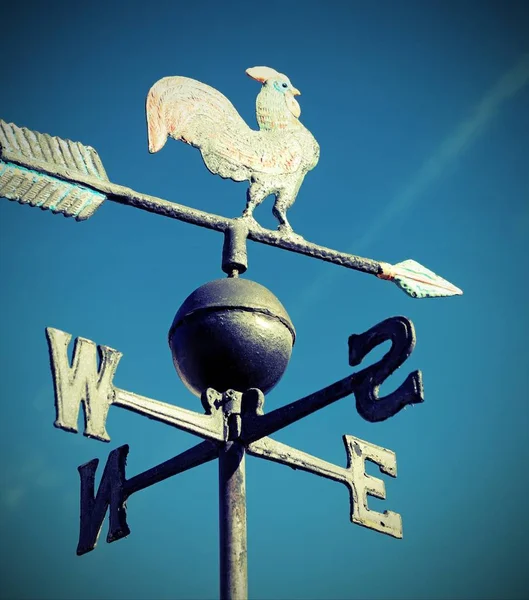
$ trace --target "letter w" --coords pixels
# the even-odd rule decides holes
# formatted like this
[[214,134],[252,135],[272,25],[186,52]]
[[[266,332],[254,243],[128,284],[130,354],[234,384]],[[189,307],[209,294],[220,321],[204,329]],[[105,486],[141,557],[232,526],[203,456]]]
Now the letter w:
[[46,328],[46,334],[49,346],[50,358],[55,391],[56,409],[56,417],[55,426],[67,431],[76,432],[80,405],[83,401],[85,424],[84,436],[108,442],[110,438],[105,427],[108,410],[113,398],[113,389],[112,380],[122,353],[106,346],[97,346],[100,360],[99,370],[95,342],[80,337],[75,340],[72,363],[70,367],[67,349],[71,338],[71,334],[52,328]]

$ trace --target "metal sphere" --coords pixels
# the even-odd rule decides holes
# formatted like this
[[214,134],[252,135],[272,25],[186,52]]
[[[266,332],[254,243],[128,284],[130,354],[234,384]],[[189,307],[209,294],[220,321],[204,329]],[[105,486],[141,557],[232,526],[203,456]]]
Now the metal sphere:
[[277,384],[287,367],[295,339],[295,331],[287,312],[279,301],[267,288],[250,280],[238,278],[225,278],[209,282],[195,290],[184,302],[176,314],[169,332],[169,342],[175,367],[184,384],[197,396],[210,387],[220,392],[232,389],[243,392],[250,388],[258,388],[265,394]]

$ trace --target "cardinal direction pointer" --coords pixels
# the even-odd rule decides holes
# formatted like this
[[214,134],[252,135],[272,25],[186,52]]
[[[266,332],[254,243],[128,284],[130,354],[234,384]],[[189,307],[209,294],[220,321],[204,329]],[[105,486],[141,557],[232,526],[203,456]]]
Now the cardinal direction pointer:
[[[126,516],[126,501],[133,494],[173,476],[217,458],[221,450],[221,444],[205,441],[168,460],[129,479],[124,474],[129,447],[125,444],[110,453],[96,495],[95,490],[95,477],[99,459],[94,459],[78,468],[81,481],[81,511],[79,541],[77,555],[85,554],[95,548],[108,509],[109,511],[109,528],[107,539],[109,543],[127,536],[130,532]],[[366,496],[371,495],[381,499],[386,498],[384,482],[365,473],[365,459],[378,464],[381,472],[396,478],[396,461],[394,452],[346,434],[343,438],[347,455],[347,467],[340,467],[301,451],[266,437],[246,445],[248,454],[312,473],[344,484],[350,492],[350,517],[352,522],[397,538],[402,538],[402,523],[400,515],[391,511],[380,513],[369,509]],[[230,390],[222,394],[208,389],[208,402],[222,405],[226,419],[230,426],[227,438],[237,442],[240,431],[234,424],[251,411],[259,411],[262,401],[262,394],[256,389],[246,396]],[[241,409],[241,400],[248,403],[246,410]]]
[[129,449],[128,445],[124,445],[111,452],[108,458],[96,496],[95,494],[95,475],[99,463],[99,459],[94,459],[78,468],[81,482],[80,502],[80,528],[77,555],[81,555],[93,550],[96,545],[108,507],[110,506],[109,529],[106,542],[111,542],[124,537],[130,533],[126,520],[125,493],[124,488],[126,459]]
[[95,475],[100,460],[94,459],[78,468],[81,482],[81,506],[79,539],[77,554],[82,555],[95,548],[107,510],[109,509],[109,529],[106,542],[110,543],[129,535],[130,531],[126,517],[126,501],[133,494],[173,476],[217,458],[219,451],[218,445],[205,441],[160,464],[129,479],[125,478],[126,460],[129,448],[127,444],[110,452],[96,496],[94,492],[95,488]]
[[80,405],[82,401],[85,418],[85,435],[106,442],[110,441],[105,424],[113,393],[112,380],[122,354],[114,349],[104,346],[97,347],[101,363],[99,371],[97,365],[96,344],[84,338],[77,338],[74,347],[72,365],[70,366],[67,350],[71,339],[71,334],[52,328],[47,328],[46,333],[49,349],[55,392],[57,418],[54,426],[67,431],[76,432]]
[[399,388],[385,397],[380,398],[378,393],[379,387],[391,374],[405,362],[414,349],[416,340],[414,327],[411,321],[401,316],[387,319],[361,334],[354,334],[349,337],[349,365],[354,366],[359,365],[366,355],[377,346],[390,339],[391,347],[381,360],[354,375],[355,384],[354,391],[358,413],[367,421],[374,422],[385,420],[394,415],[408,405],[424,402],[424,397],[421,372],[417,370],[409,374]]
[[[373,348],[387,340],[391,340],[392,346],[385,356],[375,364],[309,396],[268,413],[264,413],[264,394],[257,388],[250,389],[243,393],[232,390],[221,392],[208,388],[201,397],[205,415],[131,393],[112,386],[112,380],[122,353],[83,338],[76,338],[71,365],[67,351],[72,335],[53,328],[46,329],[56,394],[57,426],[68,431],[76,431],[80,404],[85,411],[86,435],[105,441],[110,441],[105,426],[109,406],[113,404],[139,413],[204,438],[204,442],[179,455],[128,480],[124,477],[128,446],[123,446],[110,453],[96,494],[94,481],[99,460],[95,459],[78,468],[81,479],[81,519],[78,554],[89,552],[95,547],[106,513],[110,506],[109,542],[125,537],[129,532],[126,518],[125,501],[134,493],[183,471],[218,457],[222,443],[234,442],[253,455],[314,473],[346,484],[351,494],[351,522],[397,537],[402,537],[401,516],[388,510],[383,514],[370,510],[367,504],[367,494],[385,499],[385,489],[382,481],[366,475],[364,461],[369,460],[378,464],[382,472],[396,477],[395,456],[392,452],[350,436],[343,436],[349,461],[346,468],[339,467],[273,440],[268,435],[350,394],[355,394],[359,415],[374,422],[390,417],[406,405],[423,400],[420,371],[413,372],[395,392],[380,400],[377,394],[378,386],[404,363],[413,350],[415,339],[413,325],[405,317],[392,317],[363,333],[349,337],[349,361],[352,366],[358,365]],[[96,356],[97,351],[101,357],[98,369]]]
[[122,354],[116,350],[103,346],[97,346],[97,350],[101,358],[101,367],[97,369],[96,344],[84,338],[76,338],[72,363],[70,367],[67,350],[71,338],[71,334],[47,327],[46,332],[49,345],[50,359],[55,389],[55,396],[57,415],[55,426],[64,430],[76,433],[80,405],[82,403],[85,419],[85,436],[103,441],[111,441],[105,426],[110,405],[115,405],[140,414],[209,440],[221,441],[225,439],[225,426],[221,411],[214,409],[209,414],[203,414],[126,391],[112,386],[112,379]]
[[[408,405],[424,402],[424,396],[421,372],[417,370],[409,374],[399,388],[385,397],[379,399],[378,390],[380,385],[399,367],[404,363],[411,354],[415,345],[415,331],[412,323],[403,316],[388,318],[362,334],[355,334],[349,337],[349,362],[351,366],[358,366],[369,352],[381,343],[390,340],[392,345],[389,351],[376,363],[358,372],[352,374],[320,390],[265,414],[261,411],[250,416],[244,421],[241,438],[247,444],[269,435],[351,394],[355,395],[357,412],[366,420],[372,422],[382,421],[391,417]],[[250,390],[245,394],[254,397],[256,391]]]
[[365,459],[377,463],[382,473],[395,477],[397,473],[395,454],[391,451],[349,435],[344,435],[343,439],[347,455],[347,467],[343,468],[266,437],[250,444],[246,450],[249,454],[321,476],[345,484],[350,493],[351,517],[352,522],[397,538],[402,538],[402,520],[400,515],[392,511],[381,513],[369,509],[366,496],[371,495],[381,499],[386,499],[384,482],[365,473]]

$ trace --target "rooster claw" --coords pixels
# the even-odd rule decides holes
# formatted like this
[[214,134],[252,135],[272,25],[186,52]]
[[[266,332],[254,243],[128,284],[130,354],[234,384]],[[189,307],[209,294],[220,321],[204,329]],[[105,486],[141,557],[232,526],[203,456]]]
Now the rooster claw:
[[304,240],[303,236],[300,235],[294,232],[294,231],[290,225],[285,225],[283,224],[278,227],[278,231],[282,237],[283,237],[295,240]]
[[249,227],[262,230],[263,229],[264,229],[256,220],[252,215],[246,214],[243,213],[242,216],[234,220],[241,220],[245,222]]

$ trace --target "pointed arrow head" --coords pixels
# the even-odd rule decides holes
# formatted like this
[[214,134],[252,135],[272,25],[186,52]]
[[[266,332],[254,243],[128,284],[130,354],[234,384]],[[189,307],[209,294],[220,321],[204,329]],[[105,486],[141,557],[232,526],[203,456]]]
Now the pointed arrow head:
[[391,280],[401,289],[410,296],[416,298],[423,298],[444,297],[456,295],[462,295],[463,291],[414,260],[410,259],[394,265],[390,265],[386,263],[381,263],[383,268],[383,273],[378,275],[379,278]]

